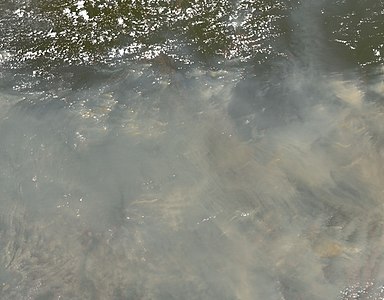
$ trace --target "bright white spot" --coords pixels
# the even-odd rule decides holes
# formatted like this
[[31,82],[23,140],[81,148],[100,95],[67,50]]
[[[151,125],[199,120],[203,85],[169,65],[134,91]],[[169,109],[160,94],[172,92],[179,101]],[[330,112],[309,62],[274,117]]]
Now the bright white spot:
[[117,21],[119,25],[123,25],[124,22],[122,17],[119,17],[117,20]]
[[18,16],[19,17],[23,17],[25,11],[24,11],[20,9],[16,9],[18,10],[14,11],[14,14]]
[[232,25],[232,26],[235,30],[239,25],[239,23],[235,21],[233,22],[231,22],[230,25]]
[[77,9],[79,10],[85,7],[84,6],[85,1],[79,0],[81,1],[78,1],[76,5],[77,5]]
[[193,14],[193,9],[192,8],[188,8],[186,9],[186,13],[188,16],[192,16]]
[[56,37],[57,33],[55,32],[49,32],[47,35],[50,37]]
[[71,10],[69,8],[65,8],[63,11],[64,14],[69,15],[71,14]]
[[0,65],[3,61],[4,62],[11,57],[11,54],[5,51],[0,51]]
[[204,222],[210,221],[216,218],[216,215],[212,215],[214,216],[210,216],[201,220],[202,221],[196,223],[199,225]]
[[83,10],[78,13],[79,15],[79,16],[83,17],[86,22],[87,20],[88,22],[89,18],[88,14],[86,10]]

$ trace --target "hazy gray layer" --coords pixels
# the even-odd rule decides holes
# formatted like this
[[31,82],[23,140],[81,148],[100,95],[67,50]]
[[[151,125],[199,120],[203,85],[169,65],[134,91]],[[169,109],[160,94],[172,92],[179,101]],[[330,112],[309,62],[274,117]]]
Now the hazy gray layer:
[[169,56],[161,55],[152,60],[124,64],[119,68],[102,72],[96,68],[79,73],[80,68],[66,69],[60,81],[49,78],[39,85],[40,68],[16,77],[7,77],[9,70],[1,69],[0,121],[0,299],[86,299],[154,299],[287,299],[383,299],[384,283],[383,257],[384,251],[383,171],[384,149],[383,71],[382,65],[365,72],[351,67],[362,63],[338,55],[337,49],[330,47],[321,16],[324,2],[307,0],[290,13],[289,20],[295,28],[288,40],[292,43],[283,59],[272,59],[266,64],[256,64],[243,69],[227,61],[216,71],[195,67],[178,70]]
[[[378,299],[384,274],[382,269],[383,239],[383,110],[377,104],[366,101],[362,82],[353,74],[323,74],[290,66],[289,72],[268,79],[246,76],[240,72],[209,72],[198,70],[182,75],[156,73],[148,66],[131,65],[119,80],[92,90],[73,91],[61,99],[32,100],[2,95],[0,134],[1,196],[1,299],[337,299],[343,289],[347,299],[352,299],[352,290],[360,290],[368,283]],[[380,92],[380,83],[369,87]]]

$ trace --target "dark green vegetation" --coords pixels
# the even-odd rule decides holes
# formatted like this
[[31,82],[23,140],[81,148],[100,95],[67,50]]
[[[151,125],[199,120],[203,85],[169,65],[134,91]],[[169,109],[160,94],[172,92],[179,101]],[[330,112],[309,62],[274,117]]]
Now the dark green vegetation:
[[[176,0],[118,0],[104,1],[90,0],[72,1],[14,0],[0,2],[0,48],[4,53],[13,55],[12,66],[31,65],[41,67],[64,65],[90,64],[97,62],[111,63],[121,59],[138,60],[154,58],[161,53],[168,55],[181,65],[199,64],[212,65],[225,61],[230,61],[238,64],[244,62],[262,63],[277,57],[289,57],[292,35],[301,25],[290,19],[291,13],[302,5],[299,1],[259,0],[192,1]],[[383,18],[384,6],[383,1],[365,1],[343,0],[341,1],[321,1],[316,12],[324,26],[325,34],[329,40],[341,44],[362,65],[381,63],[383,56],[384,34]]]
[[384,1],[360,0],[361,1],[351,0],[338,0],[332,5],[328,5],[324,11],[325,17],[326,28],[332,40],[345,45],[355,57],[360,65],[373,65],[379,63],[383,63],[384,51]]
[[243,60],[255,59],[260,62],[278,53],[272,49],[276,39],[285,33],[287,15],[293,4],[284,4],[276,0],[264,1],[170,1],[124,1],[120,0],[110,1],[52,1],[32,0],[2,4],[1,32],[4,37],[1,47],[16,54],[17,60],[50,64],[54,61],[62,63],[88,63],[96,61],[107,61],[115,57],[146,58],[155,57],[160,52],[170,55],[186,64],[194,62],[210,62],[225,59],[239,58]]

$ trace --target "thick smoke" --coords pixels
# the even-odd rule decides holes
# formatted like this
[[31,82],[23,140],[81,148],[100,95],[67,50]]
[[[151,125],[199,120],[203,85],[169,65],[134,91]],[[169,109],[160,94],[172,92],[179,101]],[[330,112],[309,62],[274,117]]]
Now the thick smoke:
[[327,42],[316,17],[323,7],[309,3],[293,13],[290,21],[301,29],[292,33],[293,49],[288,57],[276,59],[268,64],[242,67],[226,66],[214,70],[203,66],[177,70],[167,56],[139,63],[128,62],[115,72],[93,72],[73,75],[72,85],[56,85],[56,92],[2,93],[0,115],[0,284],[0,298],[5,299],[341,299],[383,299],[384,272],[382,263],[384,219],[383,208],[384,150],[383,68],[377,67],[370,77],[349,60],[328,55],[333,49]]
[[[374,289],[383,282],[382,257],[383,137],[382,106],[367,100],[363,82],[356,74],[316,73],[289,64],[286,72],[249,75],[243,71],[213,71],[196,70],[182,74],[164,74],[149,66],[131,65],[119,79],[95,88],[64,93],[63,99],[34,101],[4,95],[0,136],[2,141],[1,152],[2,187],[1,240],[3,247],[1,278],[4,283],[1,294],[7,299],[55,299],[60,296],[65,299],[297,299],[336,299],[344,289],[345,300],[353,290]],[[368,88],[378,91],[381,87],[377,84]]]

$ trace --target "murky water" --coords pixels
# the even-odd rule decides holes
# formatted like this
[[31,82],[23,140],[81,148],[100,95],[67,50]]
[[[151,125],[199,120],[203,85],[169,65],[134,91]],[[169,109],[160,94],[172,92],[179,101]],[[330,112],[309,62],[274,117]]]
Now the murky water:
[[[367,8],[360,19],[373,22],[371,34],[375,34],[380,6],[366,1],[362,7],[355,7],[351,1],[338,1],[335,5],[307,0],[302,3],[268,1],[215,3],[200,7],[198,3],[187,4],[182,1],[145,3],[144,10],[130,10],[130,19],[117,19],[130,2],[116,2],[110,12],[125,30],[111,29],[113,44],[105,44],[100,37],[108,33],[107,5],[91,15],[93,2],[82,1],[46,6],[38,1],[4,3],[0,31],[6,37],[2,43],[0,80],[0,299],[54,299],[287,299],[384,299],[384,127],[382,45],[363,36],[355,41],[350,27],[358,21],[349,18],[357,8]],[[89,33],[73,41],[80,49],[59,43],[44,22],[34,24],[42,29],[30,35],[25,34],[35,12],[30,8],[47,9],[50,24],[70,28],[62,36]],[[84,23],[94,20],[99,26],[95,33],[98,42],[88,49],[83,47],[92,35]],[[152,32],[139,31],[142,18],[152,24],[158,16],[169,28],[152,27]],[[53,17],[58,10],[77,20],[73,28]],[[138,33],[122,43],[118,34]],[[49,31],[48,39],[39,45],[39,36]],[[12,34],[30,42],[21,46]],[[21,19],[26,21],[19,29],[12,23]],[[178,33],[177,38],[161,40],[170,33]],[[136,49],[131,46],[140,40],[144,44]],[[211,32],[223,34],[216,41]],[[369,44],[370,53],[359,51]],[[255,26],[264,30],[252,35]],[[208,22],[196,28],[205,17]],[[339,23],[344,16],[349,23]]]

